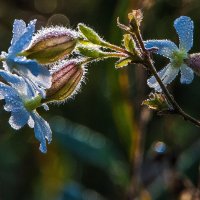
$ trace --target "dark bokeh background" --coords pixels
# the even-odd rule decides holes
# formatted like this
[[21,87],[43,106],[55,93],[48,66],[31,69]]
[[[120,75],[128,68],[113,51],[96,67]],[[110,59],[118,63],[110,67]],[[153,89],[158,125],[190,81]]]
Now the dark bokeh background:
[[[114,69],[114,59],[89,65],[85,83],[82,87],[81,92],[64,105],[51,105],[50,111],[44,112],[41,108],[40,113],[51,125],[53,132],[53,141],[48,147],[48,153],[44,155],[37,150],[39,145],[34,137],[33,130],[25,127],[17,133],[9,127],[8,120],[9,114],[4,111],[1,103],[0,134],[0,200],[106,200],[116,200],[127,199],[133,186],[131,181],[134,177],[132,161],[137,150],[137,138],[141,133],[144,143],[144,160],[141,171],[142,192],[140,198],[145,200],[170,199],[176,199],[180,196],[189,195],[191,190],[198,186],[198,174],[200,141],[199,137],[200,129],[176,116],[167,116],[161,117],[141,106],[141,101],[148,97],[149,90],[146,84],[147,72],[140,66],[132,66],[119,70]],[[53,24],[60,24],[75,28],[78,23],[82,22],[91,26],[106,39],[116,44],[121,44],[122,32],[116,27],[116,17],[120,16],[122,22],[127,23],[127,13],[133,9],[141,8],[144,12],[144,18],[142,27],[144,39],[155,39],[169,38],[177,43],[178,39],[173,26],[173,21],[181,15],[190,16],[194,21],[195,27],[194,46],[191,52],[198,52],[200,48],[200,17],[199,13],[200,5],[199,0],[113,0],[0,0],[0,49],[4,51],[8,49],[12,35],[12,24],[14,19],[22,19],[27,22],[34,18],[38,19],[37,28]],[[194,82],[190,85],[180,85],[178,78],[171,86],[171,90],[177,100],[185,109],[195,117],[200,118],[199,90],[200,86],[199,77],[195,77]],[[156,57],[156,65],[159,69],[166,64],[167,60]]]

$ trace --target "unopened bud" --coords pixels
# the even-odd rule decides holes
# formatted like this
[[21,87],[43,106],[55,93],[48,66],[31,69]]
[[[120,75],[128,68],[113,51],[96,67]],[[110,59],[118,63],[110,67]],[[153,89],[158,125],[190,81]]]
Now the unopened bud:
[[141,21],[142,23],[143,15],[143,14],[141,10],[139,9],[137,10],[132,10],[132,12],[128,14],[129,23],[133,29],[140,27]]
[[193,53],[195,54],[191,54],[189,55],[187,60],[185,60],[185,63],[192,69],[193,69],[194,72],[199,76],[200,76],[200,53]]
[[53,63],[68,56],[74,49],[76,45],[78,33],[64,27],[55,26],[57,27],[42,28],[44,29],[39,30],[33,38],[31,43],[27,49],[21,53],[20,54],[20,55],[25,56],[29,59],[33,59],[37,60],[40,64],[48,64]]
[[170,110],[171,108],[171,107],[167,101],[165,97],[162,93],[152,93],[149,95],[149,99],[146,100],[142,102],[142,105],[144,105],[148,106],[149,109],[157,110],[159,111]]
[[52,84],[51,88],[46,91],[46,98],[44,101],[45,103],[57,101],[57,102],[62,101],[60,102],[64,101],[72,96],[77,93],[80,87],[80,85],[84,77],[85,71],[85,70],[84,66],[80,64],[77,60],[71,60],[69,61],[63,61],[59,64],[55,66],[54,70],[52,72]]

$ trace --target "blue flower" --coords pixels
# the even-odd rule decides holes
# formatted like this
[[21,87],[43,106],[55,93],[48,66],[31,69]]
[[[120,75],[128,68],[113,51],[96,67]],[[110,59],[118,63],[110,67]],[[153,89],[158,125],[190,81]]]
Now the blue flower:
[[35,31],[35,26],[36,20],[30,21],[26,28],[26,23],[22,20],[15,20],[13,26],[13,37],[11,41],[11,45],[9,49],[8,48],[8,53],[2,52],[2,60],[4,60],[3,65],[4,69],[12,72],[14,71],[20,75],[30,80],[31,80],[32,84],[38,89],[42,96],[45,96],[45,92],[43,88],[50,88],[51,84],[51,78],[50,73],[48,69],[40,65],[34,60],[27,59],[23,56],[20,56],[20,53],[28,47]]
[[[145,41],[145,45],[146,49],[156,48],[157,49],[156,53],[170,59],[170,63],[166,66],[160,71],[158,73],[161,79],[165,85],[169,84],[170,83],[175,79],[179,72],[180,71],[181,72],[181,76],[180,81],[182,84],[190,84],[194,78],[194,74],[192,69],[187,66],[184,62],[184,60],[188,58],[188,53],[191,48],[192,48],[193,44],[193,31],[194,27],[193,22],[190,18],[185,16],[181,16],[174,21],[174,27],[179,37],[179,47],[176,46],[172,41],[166,40],[149,40]],[[149,87],[153,88],[157,91],[161,91],[161,89],[159,85],[154,76],[153,76],[147,80]]]
[[5,99],[5,104],[4,109],[9,112],[11,112],[11,116],[9,120],[9,124],[10,124],[12,128],[17,130],[21,128],[27,123],[31,128],[34,128],[35,136],[40,142],[40,151],[44,153],[47,151],[46,140],[50,143],[52,136],[52,132],[48,123],[37,113],[36,108],[41,105],[41,98],[36,90],[24,79],[18,76],[4,70],[0,70],[0,75],[8,84],[0,82],[0,99]]

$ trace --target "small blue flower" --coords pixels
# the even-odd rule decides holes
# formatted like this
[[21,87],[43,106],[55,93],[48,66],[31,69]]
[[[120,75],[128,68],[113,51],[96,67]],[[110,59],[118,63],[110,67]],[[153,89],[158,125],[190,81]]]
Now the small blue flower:
[[[45,92],[44,89],[49,88],[50,88],[51,84],[51,78],[50,73],[48,69],[40,65],[34,60],[27,59],[23,56],[19,56],[20,53],[27,48],[30,43],[32,38],[35,31],[35,26],[36,20],[30,21],[26,28],[26,23],[22,20],[15,20],[13,26],[13,37],[11,41],[11,45],[9,49],[8,48],[8,53],[2,52],[1,58],[4,60],[3,65],[4,69],[12,72],[14,71],[19,74],[19,75],[29,79],[35,86],[38,89],[42,96],[45,96]],[[44,88],[43,90],[39,88]]]
[[4,109],[9,112],[11,112],[11,116],[9,120],[9,124],[10,124],[12,128],[17,130],[21,128],[27,123],[31,128],[34,128],[35,136],[40,142],[40,151],[44,153],[47,151],[46,140],[50,143],[52,136],[52,132],[48,123],[37,113],[36,108],[41,105],[40,100],[41,102],[41,97],[39,96],[37,91],[24,79],[18,76],[4,70],[0,70],[0,75],[8,84],[0,82],[0,99],[5,99],[5,104]]
[[[182,84],[190,84],[194,78],[194,74],[192,69],[187,66],[184,62],[184,60],[188,58],[188,53],[191,48],[192,48],[193,44],[193,31],[194,27],[193,22],[190,18],[185,16],[181,16],[174,21],[174,27],[179,37],[179,49],[172,41],[166,40],[149,40],[145,41],[145,47],[148,49],[155,48],[157,49],[156,53],[170,59],[170,63],[166,66],[160,71],[158,73],[161,79],[165,85],[167,85],[173,81],[176,77],[178,75],[179,71],[181,72],[181,76],[180,81]],[[153,88],[157,91],[161,91],[161,89],[159,85],[154,76],[153,76],[147,80],[149,87]]]

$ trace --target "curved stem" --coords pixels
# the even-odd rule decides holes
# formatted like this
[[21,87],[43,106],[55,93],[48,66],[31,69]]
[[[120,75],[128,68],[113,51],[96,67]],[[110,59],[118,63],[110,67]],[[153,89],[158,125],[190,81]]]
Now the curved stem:
[[143,63],[150,71],[156,79],[160,86],[168,101],[171,105],[173,108],[173,112],[172,110],[171,114],[176,114],[180,115],[185,119],[183,120],[189,121],[199,127],[200,127],[200,121],[194,118],[188,114],[184,111],[183,110],[175,100],[172,95],[171,95],[169,91],[160,78],[154,66],[150,57],[150,55],[148,51],[146,50],[144,45],[143,40],[139,31],[139,30],[135,32],[137,38],[140,44],[142,50],[145,55],[145,62]]

